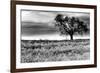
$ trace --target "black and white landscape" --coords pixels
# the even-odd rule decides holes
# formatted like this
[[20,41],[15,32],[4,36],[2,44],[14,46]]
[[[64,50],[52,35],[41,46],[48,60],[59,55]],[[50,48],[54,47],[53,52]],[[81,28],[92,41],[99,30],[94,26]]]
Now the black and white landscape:
[[62,61],[66,61],[83,60],[89,60],[90,58],[90,14],[85,12],[81,13],[82,12],[76,12],[58,11],[47,11],[29,10],[22,10],[21,13],[21,63],[25,63],[42,62],[49,62]]

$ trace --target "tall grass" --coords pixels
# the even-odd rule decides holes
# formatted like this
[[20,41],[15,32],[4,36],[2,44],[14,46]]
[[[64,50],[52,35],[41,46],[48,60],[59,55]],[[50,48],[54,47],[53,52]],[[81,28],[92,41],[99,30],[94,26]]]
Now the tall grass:
[[81,40],[72,40],[74,41],[66,40],[59,41],[55,40],[57,41],[42,40],[22,40],[21,43],[21,62],[24,63],[40,62],[55,61],[65,61],[80,60],[86,60],[90,58],[90,40],[88,39],[83,39],[85,40],[79,39]]

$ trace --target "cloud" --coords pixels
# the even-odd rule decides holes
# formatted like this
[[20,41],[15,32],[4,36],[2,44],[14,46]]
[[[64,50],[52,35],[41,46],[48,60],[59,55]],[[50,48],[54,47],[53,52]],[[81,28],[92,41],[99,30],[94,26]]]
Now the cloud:
[[54,15],[55,17],[54,13],[46,12],[32,11],[22,11],[22,21],[38,22],[45,23],[55,20],[54,19]]
[[72,12],[58,11],[34,11],[36,10],[31,11],[27,11],[23,10],[21,14],[22,14],[22,20],[21,18],[22,22],[21,20],[22,24],[21,22],[22,28],[22,35],[28,35],[26,36],[37,35],[43,35],[56,34],[60,34],[56,31],[58,30],[54,27],[55,22],[54,24],[54,18],[58,15],[56,14],[61,14],[65,16],[74,17],[72,16],[77,17],[83,21],[84,21],[89,24],[89,19],[90,19],[89,15],[90,17],[89,13],[84,13],[76,12]]
[[89,13],[84,13],[76,12],[72,12],[58,11],[34,11],[36,10],[32,11],[27,11],[23,10],[22,13],[22,21],[26,21],[37,22],[45,23],[53,21],[57,14],[61,14],[66,16],[73,17],[71,16],[77,17],[84,16],[85,17],[89,17]]
[[[22,35],[24,35],[24,36],[32,36],[32,35],[49,35],[49,34],[54,34],[57,33],[57,29],[55,27],[49,26],[45,24],[42,24],[42,23],[29,23],[27,22],[27,23],[26,22],[22,23],[26,25],[22,26],[22,30],[21,33],[22,33]],[[35,25],[32,25],[32,24],[35,24]],[[26,23],[26,24],[25,23]]]

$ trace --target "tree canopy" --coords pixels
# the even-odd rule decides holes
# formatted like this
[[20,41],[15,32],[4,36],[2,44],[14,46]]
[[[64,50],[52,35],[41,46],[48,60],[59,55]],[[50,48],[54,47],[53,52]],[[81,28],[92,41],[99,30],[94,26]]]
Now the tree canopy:
[[86,24],[85,24],[83,20],[82,22],[79,18],[75,17],[71,17],[65,16],[61,14],[58,14],[55,18],[56,23],[55,24],[55,25],[58,29],[60,31],[61,35],[65,35],[69,34],[71,39],[72,40],[73,40],[73,36],[75,32],[79,32],[77,33],[81,34],[84,32],[86,32],[90,29],[88,29]]

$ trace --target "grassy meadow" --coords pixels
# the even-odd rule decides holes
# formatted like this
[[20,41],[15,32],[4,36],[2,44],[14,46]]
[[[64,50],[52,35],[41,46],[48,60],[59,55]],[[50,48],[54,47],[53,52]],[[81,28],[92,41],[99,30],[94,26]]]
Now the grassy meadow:
[[81,60],[88,60],[90,57],[90,40],[88,39],[78,39],[76,40],[71,40],[73,41],[69,40],[58,40],[60,41],[56,40],[21,40],[21,63],[26,63],[39,62],[43,62],[58,61],[66,61]]

